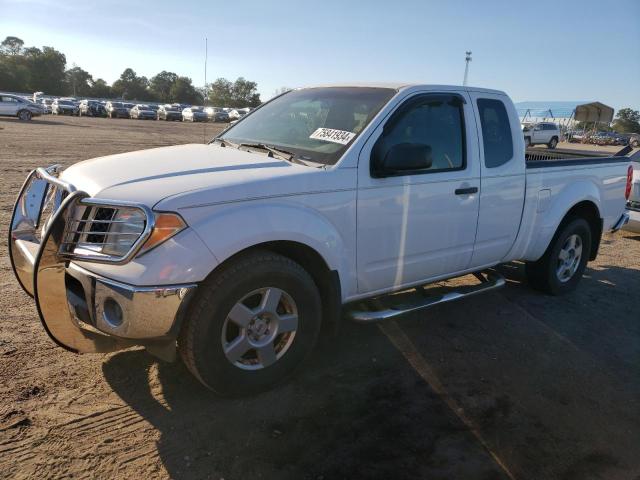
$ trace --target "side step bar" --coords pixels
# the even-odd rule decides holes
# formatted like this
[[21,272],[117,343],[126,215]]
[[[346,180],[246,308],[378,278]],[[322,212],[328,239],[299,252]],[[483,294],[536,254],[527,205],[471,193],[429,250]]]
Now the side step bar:
[[[371,300],[359,303],[352,309],[348,310],[347,314],[353,321],[361,323],[368,323],[391,319],[413,312],[429,308],[441,304],[457,300],[503,287],[505,283],[504,277],[493,269],[472,273],[481,283],[476,285],[466,285],[458,287],[454,290],[440,295],[429,295],[429,292],[422,287],[418,287],[414,290],[422,294],[423,298],[413,302],[397,305],[384,305],[385,299],[389,299],[392,295],[377,297]],[[373,304],[377,304],[375,309],[360,309],[354,308]]]

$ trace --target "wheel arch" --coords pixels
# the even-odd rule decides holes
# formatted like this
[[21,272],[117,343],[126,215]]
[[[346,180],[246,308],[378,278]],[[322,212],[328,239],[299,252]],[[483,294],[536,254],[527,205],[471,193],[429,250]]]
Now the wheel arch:
[[584,218],[590,226],[591,232],[591,246],[589,260],[596,260],[602,235],[603,229],[603,221],[596,203],[590,200],[584,200],[572,206],[566,213],[557,228],[556,233],[573,218]]
[[239,250],[216,266],[210,275],[215,275],[220,269],[225,267],[238,258],[254,251],[266,250],[286,257],[301,265],[313,279],[320,293],[322,300],[322,318],[324,326],[335,330],[340,324],[342,299],[340,275],[338,271],[330,267],[326,260],[317,250],[306,244],[297,241],[287,240],[272,240],[254,244]]

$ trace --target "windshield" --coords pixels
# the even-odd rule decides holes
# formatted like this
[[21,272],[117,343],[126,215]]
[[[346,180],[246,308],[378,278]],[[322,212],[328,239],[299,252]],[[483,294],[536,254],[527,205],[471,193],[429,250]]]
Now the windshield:
[[397,91],[387,88],[339,87],[328,87],[295,90],[276,98],[255,111],[225,132],[220,138],[238,144],[264,144],[289,151],[297,158],[328,164],[335,164],[349,144],[356,138],[375,115],[390,99]]
[[58,104],[61,105],[65,105],[69,106],[70,105],[74,105],[73,102],[70,101],[58,100]]

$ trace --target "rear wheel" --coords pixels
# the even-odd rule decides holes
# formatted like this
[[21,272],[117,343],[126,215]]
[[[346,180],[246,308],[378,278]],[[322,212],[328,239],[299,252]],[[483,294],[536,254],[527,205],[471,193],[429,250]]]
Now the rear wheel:
[[558,143],[558,141],[557,137],[553,137],[547,145],[549,149],[555,149]]
[[582,218],[573,218],[561,225],[543,256],[537,262],[528,262],[525,267],[528,280],[532,287],[553,295],[561,295],[574,290],[581,279],[590,255],[592,234],[588,222]]
[[315,344],[321,324],[321,303],[319,293],[313,279],[301,266],[288,258],[268,251],[255,251],[237,258],[210,277],[199,289],[178,339],[179,352],[188,369],[206,386],[222,395],[243,395],[265,390],[289,377],[309,354]]
[[32,118],[32,114],[30,111],[26,110],[20,110],[22,111],[18,112],[18,118],[22,121],[30,121]]

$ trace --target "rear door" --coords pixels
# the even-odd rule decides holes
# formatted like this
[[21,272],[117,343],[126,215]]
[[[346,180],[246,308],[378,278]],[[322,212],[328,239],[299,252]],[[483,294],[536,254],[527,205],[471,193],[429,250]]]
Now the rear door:
[[[360,153],[358,168],[357,249],[358,289],[362,293],[392,289],[464,270],[468,267],[472,255],[478,217],[480,177],[474,115],[473,110],[464,92],[448,92],[439,93],[417,93],[405,100],[373,133]],[[374,147],[382,157],[393,145],[412,144],[429,145],[432,161],[431,167],[375,179],[369,167]]]
[[514,243],[519,230],[524,203],[526,183],[523,139],[516,110],[506,96],[498,94],[472,91],[470,97],[477,117],[481,162],[481,191],[477,233],[471,267],[481,267],[498,263],[505,257]]

